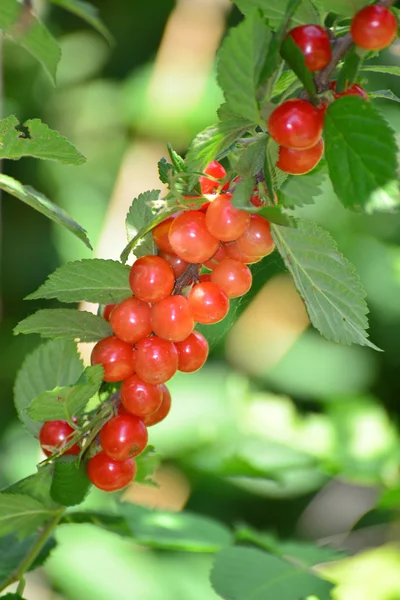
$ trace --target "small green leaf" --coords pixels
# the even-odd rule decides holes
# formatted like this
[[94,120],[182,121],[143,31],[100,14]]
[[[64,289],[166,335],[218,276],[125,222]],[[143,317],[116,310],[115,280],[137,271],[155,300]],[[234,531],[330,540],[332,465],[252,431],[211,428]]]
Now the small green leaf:
[[388,66],[378,65],[373,65],[365,64],[361,67],[360,71],[365,72],[373,72],[385,74],[388,74],[396,76],[400,76],[400,66],[392,65]]
[[174,174],[174,168],[172,164],[168,162],[165,158],[162,158],[158,163],[158,168],[159,178],[161,182],[165,184],[169,184],[170,181],[170,177]]
[[37,527],[43,524],[55,512],[41,503],[29,496],[25,495],[5,493],[0,493],[0,537],[8,534],[17,532],[20,539],[33,533]]
[[74,384],[83,371],[83,364],[78,353],[76,345],[73,341],[63,339],[44,342],[30,354],[26,356],[21,368],[18,372],[14,387],[14,401],[18,415],[31,434],[37,436],[41,425],[34,422],[28,417],[26,410],[33,399],[43,392],[53,389],[58,386],[62,387]]
[[152,478],[155,472],[161,463],[161,459],[160,455],[156,453],[154,447],[150,445],[148,445],[143,452],[136,457],[135,460],[137,467],[135,478],[135,482],[154,486],[155,484]]
[[396,102],[400,102],[400,98],[394,94],[391,90],[379,90],[372,92],[368,92],[368,96],[373,99],[383,99],[392,101]]
[[49,0],[54,4],[58,5],[81,18],[89,24],[95,29],[111,44],[113,40],[112,36],[107,28],[99,17],[99,13],[98,8],[89,3],[79,0]]
[[297,220],[289,215],[282,212],[282,208],[279,206],[267,206],[259,210],[257,214],[259,214],[270,222],[279,225],[287,227],[297,227]]
[[56,131],[51,129],[39,119],[32,119],[27,121],[22,125],[14,115],[8,117],[0,120],[0,158],[3,158],[16,160],[24,156],[29,156],[37,158],[55,161],[68,165],[79,165],[85,162],[86,158],[63,136]]
[[317,0],[318,4],[320,5],[321,11],[333,12],[342,16],[346,16],[351,17],[363,7],[367,4],[367,0]]
[[304,302],[312,324],[328,340],[347,345],[355,343],[378,350],[367,338],[368,321],[367,316],[368,310],[365,300],[365,293],[353,266],[337,250],[336,244],[330,234],[314,223],[299,220],[297,228],[282,228],[278,226],[272,226],[272,233],[277,248],[293,278],[297,289]]
[[218,61],[218,79],[228,105],[232,112],[255,124],[259,124],[261,120],[257,98],[257,90],[262,68],[265,62],[267,50],[271,35],[266,26],[264,19],[260,16],[258,11],[254,11],[235,28],[231,30],[225,39],[219,52]]
[[130,253],[135,247],[135,255],[137,258],[148,254],[154,254],[155,248],[151,234],[148,232],[141,234],[146,228],[150,222],[154,219],[155,211],[155,203],[159,200],[160,190],[153,190],[141,194],[136,198],[133,201],[126,217],[126,228],[128,243],[121,256],[121,260],[125,263]]
[[291,36],[288,36],[283,43],[281,47],[281,56],[295,73],[311,97],[316,99],[316,91],[315,86],[311,72],[306,66],[305,57],[301,49],[296,44]]
[[89,490],[91,484],[88,478],[84,464],[80,462],[78,458],[70,455],[66,455],[56,459],[54,462],[54,472],[51,490],[51,496],[54,501],[64,506],[73,506],[81,503],[85,498]]
[[24,186],[19,181],[0,173],[0,188],[9,194],[14,196],[26,204],[30,206],[57,224],[68,230],[78,238],[90,249],[92,249],[91,245],[84,229],[77,223],[63,210],[54,204],[43,195],[30,186]]
[[254,208],[250,203],[250,199],[254,192],[254,188],[256,183],[254,178],[250,178],[240,181],[236,186],[232,198],[232,205],[238,208],[243,209],[251,207]]
[[16,593],[9,593],[3,596],[2,595],[3,600],[24,600],[24,598],[18,594]]
[[299,176],[288,176],[277,193],[280,201],[286,207],[302,206],[314,203],[314,198],[319,196],[323,193],[322,185],[326,177],[326,171],[322,170],[319,170],[308,174]]
[[338,99],[329,106],[326,112],[324,129],[325,135],[325,155],[333,187],[337,195],[344,206],[353,210],[366,208],[369,202],[374,200],[374,195],[385,189],[397,180],[397,161],[396,157],[397,149],[393,132],[387,122],[373,106],[370,102],[354,96],[347,96]]
[[268,138],[264,133],[255,142],[247,146],[235,166],[235,170],[241,177],[252,177],[262,170],[264,165],[266,151],[266,147]]
[[89,401],[98,391],[102,383],[104,373],[102,365],[94,365],[96,366],[87,367],[75,385],[66,387],[58,387],[51,391],[45,391],[33,399],[27,410],[29,416],[32,420],[41,422],[61,419],[71,422],[73,416],[77,416],[81,414]]
[[301,84],[298,80],[296,75],[293,71],[289,70],[283,72],[275,84],[272,91],[271,98],[276,98],[274,97],[279,96],[287,90],[291,86],[296,83],[298,88],[300,88]]
[[84,342],[88,342],[97,341],[105,337],[112,335],[112,330],[108,322],[101,317],[85,311],[80,311],[73,309],[44,309],[38,311],[19,322],[14,329],[14,335],[23,334],[37,333],[46,338],[69,338]]
[[217,554],[211,576],[211,582],[214,589],[221,597],[233,600],[262,600],[271,599],[287,600],[302,599],[316,594],[320,600],[327,600],[331,598],[330,592],[333,586],[332,584],[319,578],[310,571],[296,567],[277,557],[257,549],[238,547],[224,549]]
[[274,181],[276,172],[276,168],[274,166],[277,160],[273,160],[272,154],[271,137],[267,144],[267,150],[264,158],[264,162],[263,171],[265,179],[266,186],[269,198],[274,198]]
[[[277,2],[272,2],[264,0],[235,0],[235,3],[238,7],[240,11],[247,15],[255,9],[261,9],[264,15],[268,20],[269,26],[273,29],[277,29],[285,18],[290,0],[280,0]],[[311,0],[303,0],[300,6],[295,12],[292,18],[292,26],[307,24],[320,24],[320,18]]]
[[336,85],[336,91],[339,93],[344,91],[356,81],[359,70],[362,63],[363,59],[358,52],[355,46],[350,50],[346,56],[344,63],[341,69],[337,78]]
[[[0,539],[0,590],[3,590],[18,579],[16,575],[36,545],[38,537],[37,535],[30,536],[23,539],[19,540],[15,534],[10,534]],[[44,546],[36,559],[28,569],[29,571],[43,565],[56,545],[55,540],[51,537]],[[8,596],[1,596],[2,600]]]
[[184,172],[187,170],[185,160],[173,149],[171,144],[169,142],[167,145],[168,152],[173,166],[174,166],[175,170],[177,173]]
[[84,301],[101,304],[118,303],[132,295],[129,283],[129,267],[124,265],[117,261],[99,259],[95,258],[72,262],[60,267],[50,275],[44,284],[39,287],[37,291],[27,296],[26,299],[33,300],[41,298],[48,299],[57,298],[60,302],[73,303]]
[[48,464],[39,467],[37,472],[13,484],[2,490],[2,492],[9,494],[20,494],[29,496],[46,506],[47,508],[52,509],[58,507],[54,503],[50,496],[50,490],[52,481],[53,471],[52,465]]

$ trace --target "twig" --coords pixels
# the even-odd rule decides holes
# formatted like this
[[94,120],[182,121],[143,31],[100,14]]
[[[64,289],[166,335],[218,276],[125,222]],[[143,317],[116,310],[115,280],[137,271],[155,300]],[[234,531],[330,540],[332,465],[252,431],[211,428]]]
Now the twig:
[[197,282],[199,279],[199,275],[201,266],[200,264],[190,263],[186,268],[182,275],[176,280],[175,285],[173,292],[174,295],[180,295],[184,289],[194,282]]

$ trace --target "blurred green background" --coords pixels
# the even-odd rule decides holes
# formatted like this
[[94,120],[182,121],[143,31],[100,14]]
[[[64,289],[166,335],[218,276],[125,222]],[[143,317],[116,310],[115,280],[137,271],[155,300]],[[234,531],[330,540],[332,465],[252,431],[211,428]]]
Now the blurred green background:
[[[400,443],[398,427],[400,383],[400,215],[356,216],[340,207],[328,183],[317,204],[297,211],[306,218],[316,220],[333,234],[344,254],[355,264],[368,295],[372,341],[384,350],[383,354],[359,347],[341,347],[326,341],[309,328],[303,308],[279,258],[273,255],[255,267],[252,300],[247,306],[237,302],[227,323],[211,331],[215,343],[207,366],[194,375],[177,375],[172,381],[173,408],[170,417],[151,431],[151,440],[164,460],[157,476],[160,489],[132,486],[127,497],[140,504],[175,510],[184,508],[219,519],[230,526],[246,525],[284,537],[326,541],[357,556],[326,569],[338,585],[333,596],[339,600],[393,600],[400,598],[400,549],[396,527],[400,496]],[[69,138],[89,160],[77,168],[29,159],[3,164],[6,173],[38,189],[67,211],[87,229],[97,256],[117,258],[123,246],[123,219],[134,195],[158,185],[156,163],[165,153],[168,140],[183,154],[194,134],[214,121],[222,97],[215,80],[213,55],[227,26],[239,22],[240,16],[227,0],[155,0],[151,2],[95,0],[103,20],[116,40],[112,48],[82,21],[58,7],[39,1],[34,6],[61,44],[63,52],[56,89],[27,52],[5,40],[3,62],[5,91],[3,115],[15,114],[21,121],[37,117]],[[30,577],[26,594],[28,600],[65,599],[205,600],[217,598],[207,581],[213,555],[148,550],[89,525],[63,525],[57,533],[59,544],[44,569]],[[10,196],[3,195],[1,205],[1,297],[0,368],[2,417],[0,421],[0,482],[5,485],[33,472],[40,457],[36,441],[30,438],[16,420],[11,395],[15,375],[25,356],[40,341],[33,336],[13,338],[12,329],[19,320],[45,304],[23,301],[59,264],[91,255],[83,244]],[[359,531],[350,531],[361,515],[377,505],[384,507],[387,522]],[[372,75],[364,82],[368,90],[390,89],[400,97],[400,84],[394,77]],[[400,132],[400,105],[380,100],[379,107],[396,131]],[[86,505],[101,507],[110,505],[112,498],[92,491]],[[400,43],[395,43],[384,57],[385,64],[399,64]]]

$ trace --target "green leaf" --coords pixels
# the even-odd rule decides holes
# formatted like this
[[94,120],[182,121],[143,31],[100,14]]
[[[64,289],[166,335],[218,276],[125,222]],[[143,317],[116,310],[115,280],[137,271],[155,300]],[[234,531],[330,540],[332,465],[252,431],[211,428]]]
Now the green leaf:
[[58,507],[54,503],[50,496],[50,491],[53,474],[53,468],[51,464],[47,464],[39,467],[37,472],[13,484],[2,490],[2,492],[9,494],[20,494],[29,496],[46,506],[47,508],[52,509]]
[[71,422],[73,416],[77,416],[82,413],[89,400],[99,391],[103,378],[104,373],[102,365],[94,365],[96,366],[87,367],[75,385],[66,387],[58,387],[51,391],[46,391],[34,398],[27,410],[28,414],[32,420],[41,422],[61,419]]
[[43,23],[34,16],[28,6],[22,7],[20,3],[16,0],[1,0],[0,7],[0,29],[16,43],[24,48],[36,59],[40,62],[54,84],[55,84],[57,66],[61,56],[61,50],[57,42],[50,33]]
[[268,138],[264,133],[255,142],[247,146],[235,166],[235,170],[241,177],[252,177],[262,170],[264,165],[266,151],[266,147]]
[[78,353],[76,345],[73,341],[62,339],[64,340],[53,340],[42,344],[26,357],[16,377],[14,388],[14,401],[18,415],[31,434],[37,436],[41,425],[34,422],[28,417],[26,410],[33,399],[43,392],[53,389],[58,386],[62,387],[74,384],[83,371],[83,364]]
[[43,504],[29,496],[20,494],[0,493],[0,537],[8,534],[17,532],[20,539],[31,534],[53,514],[54,510],[48,508]]
[[117,261],[94,258],[72,262],[60,267],[50,275],[44,284],[39,287],[37,291],[27,296],[26,299],[33,300],[41,298],[48,299],[57,298],[60,302],[71,303],[83,301],[102,304],[118,303],[132,295],[129,283],[129,272],[130,268]]
[[365,72],[373,72],[393,75],[396,76],[400,76],[400,67],[395,65],[386,66],[380,65],[371,65],[365,64],[361,67],[360,71]]
[[[261,9],[264,15],[268,20],[269,26],[273,29],[277,29],[285,18],[291,0],[281,0],[272,2],[265,0],[235,0],[235,3],[243,14],[247,15],[255,9]],[[311,0],[303,0],[300,6],[293,15],[291,25],[296,26],[306,24],[321,24],[317,11],[315,9]]]
[[154,254],[155,248],[152,237],[150,233],[151,229],[147,231],[147,227],[154,219],[155,203],[159,200],[160,190],[153,190],[141,194],[136,198],[133,201],[126,217],[126,228],[128,243],[121,255],[121,260],[125,263],[131,251],[135,248],[135,255],[137,258],[148,254]]
[[356,47],[354,46],[347,54],[343,65],[339,72],[336,83],[336,90],[338,93],[344,91],[356,81],[359,70],[363,60],[362,56],[358,52]]
[[271,35],[266,26],[264,19],[256,11],[251,14],[235,28],[230,30],[221,47],[218,58],[218,80],[223,92],[229,108],[236,114],[248,120],[256,125],[262,121],[257,100],[257,90],[262,68],[265,62],[267,50]]
[[379,90],[372,92],[368,92],[369,97],[373,99],[381,99],[390,100],[396,102],[400,102],[400,98],[394,94],[391,90]]
[[299,176],[288,176],[277,193],[280,201],[286,207],[302,206],[314,203],[314,198],[322,194],[322,185],[326,177],[326,172],[323,170],[319,170],[308,174]]
[[338,197],[345,207],[355,210],[362,209],[371,212],[374,208],[374,195],[397,181],[397,161],[396,157],[397,149],[393,132],[387,122],[373,106],[370,102],[354,96],[347,96],[338,99],[329,106],[325,115],[325,155],[333,187]]
[[185,160],[173,149],[171,144],[169,143],[168,142],[167,147],[168,151],[172,164],[174,168],[177,173],[184,172],[187,170]]
[[232,198],[232,205],[236,207],[241,209],[250,208],[250,207],[255,208],[251,205],[250,200],[251,196],[254,194],[255,180],[254,178],[249,178],[241,181],[236,185]]
[[161,463],[161,459],[160,455],[156,453],[154,447],[149,444],[142,453],[138,455],[135,459],[137,469],[135,477],[135,482],[149,485],[156,486],[152,478],[155,472]]
[[165,184],[169,184],[170,180],[170,178],[174,173],[174,169],[173,165],[166,160],[167,159],[163,157],[158,163],[158,168],[159,178],[161,182]]
[[293,71],[289,70],[283,72],[280,76],[278,80],[275,84],[272,91],[271,98],[279,96],[295,83],[297,82],[297,87],[300,88],[302,84],[298,80],[296,75]]
[[14,329],[14,335],[23,334],[37,333],[46,338],[71,338],[83,342],[88,342],[97,341],[105,337],[112,335],[112,330],[108,322],[101,317],[85,311],[80,311],[73,309],[44,309],[38,311],[19,322]]
[[81,503],[85,498],[89,490],[91,484],[88,478],[84,464],[80,462],[78,458],[70,455],[66,455],[56,459],[54,463],[54,472],[51,490],[51,496],[54,501],[64,506],[73,506]]
[[101,34],[111,44],[113,40],[112,36],[107,28],[99,17],[99,13],[98,8],[89,3],[78,0],[49,0],[54,4],[58,5],[81,18],[89,24]]
[[233,600],[266,600],[267,598],[285,600],[303,599],[311,595],[317,595],[320,600],[329,600],[332,584],[319,578],[315,574],[291,565],[283,560],[277,557],[257,549],[235,547],[233,548],[226,548],[217,554],[211,576],[211,582],[214,589],[221,597]]
[[[33,549],[39,537],[35,535],[19,540],[15,534],[10,534],[0,539],[0,590],[3,590],[17,580],[17,574],[20,568],[23,567],[25,561]],[[56,545],[55,540],[51,537],[44,546],[35,561],[30,566],[28,570],[33,570],[43,565]],[[2,596],[2,600],[8,596]]]
[[3,158],[16,160],[24,156],[29,156],[37,158],[55,161],[68,165],[79,165],[85,162],[86,158],[63,136],[56,131],[51,129],[39,119],[32,119],[27,121],[22,125],[14,115],[8,117],[0,120],[0,158]]
[[369,2],[366,0],[316,0],[322,11],[333,12],[339,15],[351,17],[357,12],[364,6]]
[[297,289],[304,302],[312,324],[326,338],[335,342],[348,345],[354,343],[366,346],[378,350],[367,338],[368,321],[367,316],[368,310],[365,300],[365,293],[353,266],[337,250],[336,245],[331,235],[314,223],[299,220],[297,229],[272,226],[272,233],[276,246],[293,278]]
[[269,198],[274,198],[275,188],[274,183],[275,176],[277,172],[275,167],[276,159],[272,155],[272,150],[271,137],[267,144],[267,150],[265,156],[264,164],[263,169],[267,191]]
[[297,220],[289,215],[282,212],[282,207],[278,206],[266,206],[261,209],[256,213],[262,216],[270,222],[279,225],[287,227],[297,227]]
[[26,204],[30,206],[57,224],[68,230],[78,238],[90,249],[92,249],[91,245],[84,229],[76,222],[63,210],[54,204],[43,195],[30,186],[24,186],[19,181],[0,173],[0,188],[9,194],[14,196]]
[[24,598],[18,594],[16,593],[9,593],[3,596],[2,595],[3,600],[24,600]]
[[316,90],[312,75],[306,64],[304,55],[301,49],[296,44],[291,36],[288,36],[283,43],[281,47],[281,56],[295,73],[309,94],[312,98],[316,98]]

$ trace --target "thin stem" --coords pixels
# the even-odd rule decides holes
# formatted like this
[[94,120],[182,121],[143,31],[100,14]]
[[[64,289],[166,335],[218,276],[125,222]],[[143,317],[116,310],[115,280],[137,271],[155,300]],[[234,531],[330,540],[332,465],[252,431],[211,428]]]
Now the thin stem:
[[176,280],[175,285],[173,292],[174,295],[180,295],[184,289],[194,282],[198,282],[201,265],[197,264],[190,263],[186,268],[182,275]]

